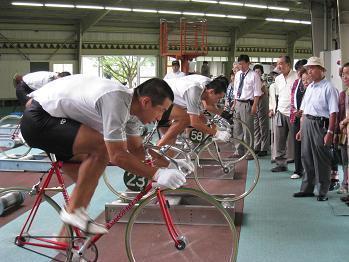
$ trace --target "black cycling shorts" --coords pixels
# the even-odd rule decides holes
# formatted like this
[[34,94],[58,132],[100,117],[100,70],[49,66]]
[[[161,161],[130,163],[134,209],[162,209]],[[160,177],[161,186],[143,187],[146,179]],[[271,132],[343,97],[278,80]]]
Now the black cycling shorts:
[[53,117],[45,111],[37,101],[33,100],[30,106],[25,111],[21,120],[21,132],[25,140],[30,147],[42,149],[46,152],[55,154],[57,159],[63,161],[67,161],[73,157],[73,145],[79,129],[82,124],[72,119]]
[[32,90],[25,82],[21,81],[20,81],[16,86],[16,96],[19,101],[21,105],[25,106],[28,101],[28,100],[32,99],[27,95],[34,91],[35,90]]
[[172,103],[169,108],[164,112],[161,119],[158,123],[158,127],[169,127],[171,125],[171,121],[169,119],[170,116],[172,111],[173,105]]

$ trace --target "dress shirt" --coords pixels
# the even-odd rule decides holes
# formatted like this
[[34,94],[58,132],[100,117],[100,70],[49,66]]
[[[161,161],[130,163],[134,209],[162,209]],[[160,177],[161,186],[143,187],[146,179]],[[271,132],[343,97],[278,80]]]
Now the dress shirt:
[[276,97],[278,94],[276,92],[276,87],[275,83],[272,83],[269,87],[269,110],[273,110],[275,114],[276,108]]
[[170,79],[182,77],[186,76],[185,73],[184,73],[180,71],[175,72],[177,73],[172,72],[168,72],[165,76],[164,79],[167,80],[165,79]]
[[301,109],[305,115],[310,115],[318,117],[324,117],[329,118],[330,114],[338,111],[338,92],[336,88],[332,86],[332,84],[328,80],[324,78],[319,82],[315,83],[313,82],[308,86],[301,105]]
[[249,70],[244,78],[243,86],[241,94],[239,98],[238,98],[237,94],[239,85],[240,84],[241,74],[245,73],[247,72],[242,72],[241,70],[236,73],[236,74],[234,82],[234,91],[233,93],[235,98],[239,100],[252,100],[255,98],[253,97],[258,97],[262,95],[263,93],[261,89],[262,85],[262,83],[260,77],[257,73],[252,70]]
[[279,96],[278,101],[278,111],[283,114],[287,116],[290,116],[290,112],[291,102],[290,104],[291,98],[291,91],[293,84],[298,77],[296,72],[291,70],[286,77],[282,74],[278,75],[275,79],[276,88],[278,92]]

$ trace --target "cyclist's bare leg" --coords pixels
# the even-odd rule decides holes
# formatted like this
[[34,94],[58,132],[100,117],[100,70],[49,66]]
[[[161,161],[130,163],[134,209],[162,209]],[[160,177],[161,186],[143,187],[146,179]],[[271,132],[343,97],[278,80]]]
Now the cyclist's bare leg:
[[190,119],[185,109],[182,108],[175,105],[174,105],[170,115],[169,120],[174,120],[174,121],[158,142],[157,145],[160,146],[171,144],[172,145],[174,144],[178,135],[185,130],[185,128],[189,126],[190,124]]
[[73,147],[73,151],[74,155],[86,154],[86,158],[83,159],[78,169],[76,169],[77,173],[77,180],[76,185],[71,195],[69,205],[67,208],[67,212],[72,212],[76,209],[82,207],[87,207],[97,186],[99,178],[105,169],[109,161],[107,152],[103,137],[100,133],[82,124],[75,139]]

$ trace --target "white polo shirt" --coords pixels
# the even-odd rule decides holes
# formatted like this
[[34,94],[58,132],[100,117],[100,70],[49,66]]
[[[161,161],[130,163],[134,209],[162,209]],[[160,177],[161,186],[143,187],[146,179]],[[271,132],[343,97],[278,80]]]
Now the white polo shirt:
[[290,70],[290,71],[286,77],[282,74],[278,75],[275,79],[275,85],[276,91],[279,95],[278,98],[278,106],[277,110],[284,115],[289,116],[290,116],[291,100],[291,92],[294,81],[298,78],[296,71]]
[[35,72],[27,74],[24,76],[23,77],[23,82],[27,84],[32,90],[36,90],[40,88],[51,81],[52,81],[57,77],[57,73],[53,72],[41,71],[37,71],[39,72]]
[[126,135],[139,135],[141,123],[136,116],[130,115],[130,110],[133,94],[133,90],[127,88],[118,82],[93,76],[77,74],[58,79],[47,84],[41,88],[28,95],[37,101],[47,113],[54,117],[59,117],[72,119],[98,131],[103,134],[105,141],[113,141],[126,140]]
[[201,111],[201,96],[206,86],[211,80],[210,78],[200,75],[190,75],[175,79],[167,79],[165,80],[171,88],[174,94],[174,100],[173,104],[177,105],[183,108],[186,108],[188,114],[200,115]]

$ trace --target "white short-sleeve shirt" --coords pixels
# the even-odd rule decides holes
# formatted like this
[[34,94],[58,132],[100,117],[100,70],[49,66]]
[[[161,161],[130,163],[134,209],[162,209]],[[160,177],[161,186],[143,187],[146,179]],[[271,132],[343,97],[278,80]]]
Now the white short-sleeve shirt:
[[171,88],[174,94],[174,100],[173,104],[177,105],[186,109],[188,114],[200,115],[201,109],[201,96],[206,86],[211,80],[210,78],[200,75],[191,75],[175,79],[167,79],[165,80]]
[[41,71],[37,71],[39,72],[35,72],[27,74],[24,76],[23,77],[23,82],[27,84],[32,90],[36,90],[40,88],[46,84],[52,81],[57,77],[57,73],[53,72]]
[[29,96],[35,99],[43,108],[47,112],[52,116],[73,119],[103,134],[104,140],[111,141],[126,140],[126,135],[139,135],[140,131],[141,123],[136,116],[130,115],[130,108],[133,95],[133,90],[127,88],[118,82],[93,76],[79,75],[73,75],[58,79],[47,84],[38,90],[32,92]]
[[164,80],[178,78],[186,76],[185,73],[181,72],[182,71],[178,71],[176,72],[169,72],[165,75]]

